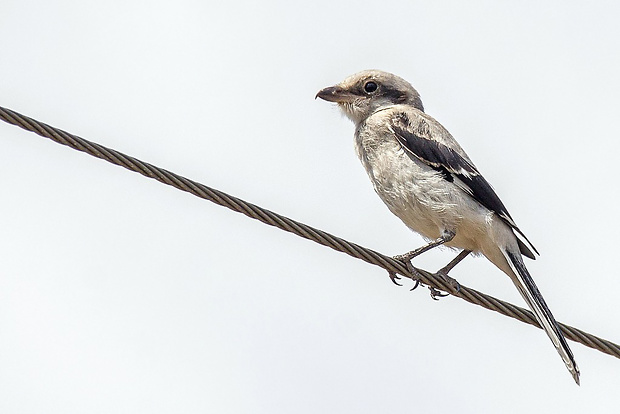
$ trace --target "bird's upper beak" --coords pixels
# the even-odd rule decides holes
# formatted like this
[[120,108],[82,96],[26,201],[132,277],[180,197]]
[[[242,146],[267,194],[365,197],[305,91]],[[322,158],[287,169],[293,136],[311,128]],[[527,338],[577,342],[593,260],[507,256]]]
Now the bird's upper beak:
[[320,98],[327,101],[340,103],[351,102],[357,98],[357,96],[345,89],[341,87],[336,85],[336,86],[327,87],[319,91],[315,97],[315,98]]

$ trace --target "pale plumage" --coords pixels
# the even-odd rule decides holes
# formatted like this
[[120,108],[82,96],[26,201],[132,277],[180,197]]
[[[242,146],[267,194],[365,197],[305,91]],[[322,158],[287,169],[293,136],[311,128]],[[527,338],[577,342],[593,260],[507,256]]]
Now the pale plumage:
[[537,251],[517,226],[498,196],[451,134],[433,118],[426,114],[418,93],[407,81],[389,73],[373,70],[352,75],[339,84],[320,91],[317,96],[328,101],[337,102],[343,111],[355,124],[355,146],[357,154],[369,176],[375,190],[390,210],[410,228],[435,243],[482,254],[510,277],[548,335],[577,383],[579,383],[579,371],[571,351],[558,326],[525,266],[521,254],[533,258]]

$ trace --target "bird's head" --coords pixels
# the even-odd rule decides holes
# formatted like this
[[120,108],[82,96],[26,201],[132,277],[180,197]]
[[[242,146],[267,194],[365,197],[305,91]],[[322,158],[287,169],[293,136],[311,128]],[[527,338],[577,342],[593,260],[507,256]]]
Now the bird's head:
[[316,96],[327,101],[336,102],[347,117],[357,124],[361,122],[376,111],[387,107],[402,104],[409,105],[423,111],[423,106],[419,94],[407,81],[393,74],[377,70],[366,70],[350,76],[340,83],[336,85],[322,89]]

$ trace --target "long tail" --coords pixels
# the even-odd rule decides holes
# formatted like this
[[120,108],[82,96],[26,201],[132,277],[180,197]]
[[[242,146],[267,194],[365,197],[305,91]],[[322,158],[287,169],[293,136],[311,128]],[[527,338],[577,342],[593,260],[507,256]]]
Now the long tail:
[[524,264],[520,253],[514,253],[501,249],[511,268],[516,276],[513,280],[520,293],[534,313],[538,321],[551,340],[577,384],[580,383],[579,377],[580,371],[574,359],[573,354],[560,330],[558,325],[547,305]]

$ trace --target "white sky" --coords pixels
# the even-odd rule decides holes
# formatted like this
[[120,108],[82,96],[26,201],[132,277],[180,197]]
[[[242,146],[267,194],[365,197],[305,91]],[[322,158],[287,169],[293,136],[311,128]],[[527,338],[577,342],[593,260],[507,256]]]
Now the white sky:
[[[528,265],[557,319],[616,342],[620,341],[618,248],[620,191],[617,185],[620,95],[620,7],[617,2],[333,2],[72,1],[3,0],[0,16],[0,105],[178,173],[381,252],[394,255],[419,246],[423,241],[393,217],[374,193],[352,147],[353,126],[331,104],[313,99],[318,90],[362,69],[379,68],[403,76],[419,90],[427,111],[451,131],[499,193],[514,218],[543,255]],[[620,360],[574,343],[570,343],[582,372],[582,387],[576,387],[544,332],[452,297],[432,302],[426,289],[396,288],[382,270],[0,122],[0,313],[0,413],[196,413],[565,412],[608,412],[620,405]],[[510,280],[484,259],[468,259],[451,274],[464,284],[523,306]],[[454,256],[450,251],[436,251],[416,260],[421,267],[436,271]]]

